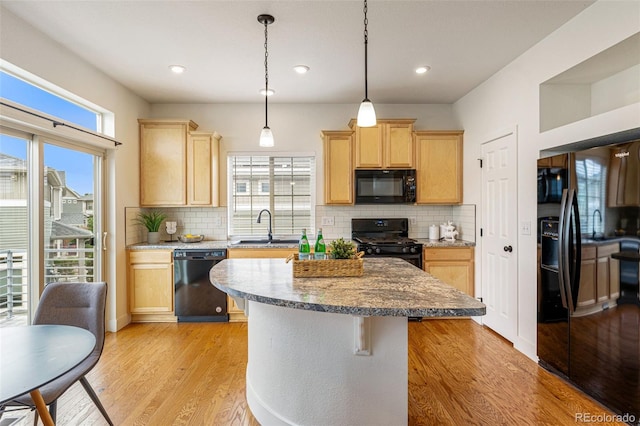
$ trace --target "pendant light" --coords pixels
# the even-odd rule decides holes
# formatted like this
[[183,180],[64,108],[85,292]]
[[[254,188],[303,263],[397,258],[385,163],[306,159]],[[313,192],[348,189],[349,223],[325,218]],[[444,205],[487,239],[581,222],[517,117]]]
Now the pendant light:
[[265,125],[261,132],[260,136],[259,145],[262,147],[274,147],[274,141],[273,134],[268,125],[268,98],[267,94],[269,90],[268,81],[268,32],[267,27],[276,20],[273,16],[266,14],[262,14],[257,17],[258,22],[264,25],[264,30],[265,40],[264,44],[265,52],[264,58],[265,74]]
[[360,127],[371,127],[376,125],[376,117],[375,110],[372,103],[368,98],[368,82],[367,78],[368,70],[368,24],[367,13],[368,9],[367,4],[367,0],[364,0],[364,42],[365,50],[364,48],[365,56],[365,96],[359,108],[357,119],[357,125]]

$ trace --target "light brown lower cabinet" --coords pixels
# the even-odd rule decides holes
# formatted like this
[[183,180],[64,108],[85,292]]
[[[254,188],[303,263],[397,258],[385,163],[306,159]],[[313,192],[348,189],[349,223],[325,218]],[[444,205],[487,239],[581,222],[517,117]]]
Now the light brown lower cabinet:
[[[243,248],[229,248],[227,251],[227,258],[280,258],[285,259],[291,254],[296,253],[298,249],[297,248],[271,248],[265,249]],[[243,310],[239,308],[233,298],[227,296],[227,306],[229,317],[229,322],[246,322],[247,318],[244,314]]]
[[176,322],[177,318],[174,314],[174,296],[172,250],[127,250],[129,301],[129,305],[132,318],[132,322]]
[[451,247],[449,248],[424,248],[423,255],[423,269],[430,274],[444,282],[473,297],[474,297],[474,247]]
[[605,307],[611,307],[617,305],[617,300],[620,294],[619,261],[610,257],[610,255],[619,251],[619,242],[608,244],[583,246],[581,253],[581,270],[579,290],[575,316],[582,316],[601,311]]

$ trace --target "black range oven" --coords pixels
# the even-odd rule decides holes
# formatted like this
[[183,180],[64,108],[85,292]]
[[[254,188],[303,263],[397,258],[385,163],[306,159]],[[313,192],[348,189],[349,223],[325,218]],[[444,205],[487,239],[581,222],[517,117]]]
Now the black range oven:
[[415,240],[408,237],[408,219],[404,218],[380,219],[352,219],[352,239],[357,242],[357,250],[365,252],[365,256],[394,257],[403,259],[417,267],[422,269],[422,245]]

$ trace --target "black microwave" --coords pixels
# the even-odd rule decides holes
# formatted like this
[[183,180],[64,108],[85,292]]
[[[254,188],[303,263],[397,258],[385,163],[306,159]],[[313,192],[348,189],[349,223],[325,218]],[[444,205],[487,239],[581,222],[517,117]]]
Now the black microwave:
[[561,201],[563,189],[568,188],[567,169],[559,168],[538,168],[537,179],[537,194],[538,204],[551,203],[560,203]]
[[384,203],[388,204],[401,203],[415,203],[416,199],[416,171],[413,169],[391,170],[365,169],[357,169],[355,172],[355,204],[380,204]]

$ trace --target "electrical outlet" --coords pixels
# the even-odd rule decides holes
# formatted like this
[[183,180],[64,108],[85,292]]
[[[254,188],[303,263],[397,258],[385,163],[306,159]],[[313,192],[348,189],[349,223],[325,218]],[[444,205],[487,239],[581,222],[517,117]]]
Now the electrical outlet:
[[416,225],[417,221],[416,217],[412,217],[410,218],[409,219],[409,224],[412,225]]
[[334,226],[335,224],[335,222],[334,217],[322,217],[322,226]]
[[524,235],[531,235],[531,222],[529,221],[522,221],[521,224],[521,234]]
[[218,216],[219,217],[214,217],[213,221],[213,225],[216,226],[222,226],[222,218]]

